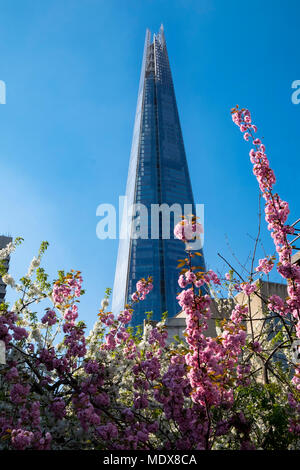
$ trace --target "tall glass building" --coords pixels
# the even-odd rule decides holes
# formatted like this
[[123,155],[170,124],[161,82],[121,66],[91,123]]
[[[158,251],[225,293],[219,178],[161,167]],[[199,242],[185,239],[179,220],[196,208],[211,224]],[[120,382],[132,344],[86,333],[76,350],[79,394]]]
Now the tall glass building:
[[[173,230],[175,221],[172,210],[170,220],[170,238],[165,238],[162,232],[162,215],[159,216],[159,232],[153,237],[151,230],[151,204],[181,205],[183,214],[183,204],[191,204],[191,213],[195,214],[195,208],[173,84],[163,28],[161,25],[159,33],[152,36],[148,29],[146,33],[132,144],[126,191],[127,205],[142,204],[148,209],[148,238],[143,237],[139,238],[139,212],[129,220],[129,232],[132,236],[120,238],[113,294],[113,311],[116,316],[130,300],[131,295],[136,289],[136,282],[142,278],[153,277],[153,289],[145,300],[136,304],[131,326],[142,324],[147,312],[153,311],[152,320],[160,320],[162,313],[167,311],[170,318],[180,311],[175,295],[180,291],[178,284],[178,259],[186,258],[185,247],[181,241],[174,239]],[[123,213],[123,224],[127,218],[126,207]],[[198,262],[204,264],[203,257]]]

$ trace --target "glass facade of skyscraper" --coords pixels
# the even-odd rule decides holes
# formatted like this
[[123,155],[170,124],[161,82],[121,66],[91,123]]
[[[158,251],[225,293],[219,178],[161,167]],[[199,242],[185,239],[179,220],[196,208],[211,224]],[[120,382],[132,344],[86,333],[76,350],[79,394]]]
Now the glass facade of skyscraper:
[[[195,208],[174,90],[163,29],[162,26],[159,33],[153,35],[147,30],[146,35],[137,106],[128,177],[126,190],[127,204],[143,204],[148,210],[148,239],[138,238],[139,227],[136,218],[130,229],[132,234],[134,224],[136,237],[125,238],[120,240],[113,294],[113,311],[116,315],[130,299],[131,295],[136,289],[136,283],[139,279],[153,276],[153,289],[144,301],[135,304],[132,326],[143,323],[145,312],[153,311],[153,320],[159,320],[163,312],[167,311],[170,318],[180,311],[175,295],[180,291],[178,284],[178,260],[186,256],[183,243],[173,237],[174,215],[170,211],[170,239],[162,237],[162,215],[159,216],[159,232],[156,239],[151,238],[151,204],[166,204],[170,207],[174,204],[180,204],[183,214],[183,204],[190,204],[191,212],[195,214]],[[205,263],[201,257],[199,263]],[[124,221],[127,216],[124,210]]]

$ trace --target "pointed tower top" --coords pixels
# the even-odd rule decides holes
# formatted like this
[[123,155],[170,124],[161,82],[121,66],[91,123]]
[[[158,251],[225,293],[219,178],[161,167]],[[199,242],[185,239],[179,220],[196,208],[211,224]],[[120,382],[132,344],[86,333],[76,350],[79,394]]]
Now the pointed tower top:
[[160,27],[160,31],[161,41],[164,46],[166,42],[165,40],[164,29],[163,24],[162,23]]
[[154,38],[158,39],[162,46],[165,46],[166,44],[166,42],[164,32],[164,27],[162,22],[158,33],[154,33],[153,38],[156,37]]

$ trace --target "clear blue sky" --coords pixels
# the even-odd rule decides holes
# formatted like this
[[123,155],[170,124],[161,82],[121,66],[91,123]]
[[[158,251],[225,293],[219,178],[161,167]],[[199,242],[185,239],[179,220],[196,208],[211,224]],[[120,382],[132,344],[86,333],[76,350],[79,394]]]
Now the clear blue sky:
[[[78,269],[82,271],[87,292],[82,301],[81,316],[90,325],[94,322],[105,288],[113,284],[118,241],[96,239],[96,207],[101,203],[117,204],[118,198],[125,190],[144,38],[146,28],[157,31],[162,21],[164,25],[187,155],[196,203],[205,203],[205,254],[208,267],[227,272],[217,255],[218,251],[236,264],[226,241],[226,235],[237,258],[243,263],[252,248],[257,229],[258,190],[248,157],[249,147],[231,121],[230,108],[236,104],[249,107],[264,137],[268,155],[277,176],[276,190],[291,206],[291,222],[300,216],[299,202],[300,146],[300,106],[291,103],[292,82],[300,78],[299,22],[300,5],[298,0],[254,0],[248,3],[237,0],[46,0],[40,1],[20,0],[1,1],[0,6],[0,79],[7,83],[7,105],[0,105],[1,211],[0,232],[25,237],[25,242],[11,260],[11,273],[15,276],[22,275],[42,240],[49,240],[50,247],[45,257],[45,267],[54,277],[56,269]],[[262,239],[267,253],[273,248],[264,229]]]

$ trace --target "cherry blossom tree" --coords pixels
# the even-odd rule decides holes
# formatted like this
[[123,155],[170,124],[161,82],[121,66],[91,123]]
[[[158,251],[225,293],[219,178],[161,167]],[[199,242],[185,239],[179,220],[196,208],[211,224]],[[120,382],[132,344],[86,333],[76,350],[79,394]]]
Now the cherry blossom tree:
[[[273,190],[275,179],[262,143],[256,136],[257,129],[248,110],[233,108],[232,113],[233,122],[238,125],[246,141],[253,142],[250,158],[265,204],[265,218],[278,254],[278,263],[272,255],[260,260],[248,279],[241,280],[232,266],[223,280],[212,270],[205,272],[195,265],[194,258],[202,255],[186,247],[186,259],[180,261],[177,300],[186,317],[185,342],[178,338],[167,342],[166,316],[155,326],[149,321],[144,330],[135,330],[129,326],[137,302],[142,302],[151,292],[154,280],[150,277],[139,281],[128,305],[116,317],[109,309],[110,288],[106,292],[92,330],[87,334],[85,322],[79,320],[79,301],[83,294],[81,273],[77,271],[60,272],[52,283],[41,265],[47,243],[42,243],[38,255],[34,257],[25,276],[16,282],[3,268],[1,272],[3,281],[18,293],[18,300],[11,306],[5,303],[0,304],[0,339],[5,358],[0,367],[0,449],[165,449],[294,449],[299,447],[300,417],[300,366],[297,357],[291,353],[291,348],[300,337],[300,268],[291,263],[292,250],[287,236],[295,231],[287,222],[289,207]],[[263,328],[257,336],[252,327],[250,335],[245,325],[253,322],[250,297],[260,295],[258,284],[262,276],[276,268],[287,284],[288,296],[285,300],[275,296],[262,299],[265,305]],[[207,336],[208,323],[212,321],[212,299],[219,288],[226,289],[233,303],[225,319],[218,323],[217,337]],[[180,242],[185,243],[201,235],[202,228],[195,216],[181,220],[173,232]],[[0,252],[0,259],[4,260],[13,253],[20,241],[16,239]],[[270,339],[268,332],[272,318],[276,318],[276,336]],[[243,292],[248,300],[247,305],[236,302],[237,292]],[[282,365],[273,361],[278,351],[283,353]],[[44,313],[35,313],[37,303]]]

